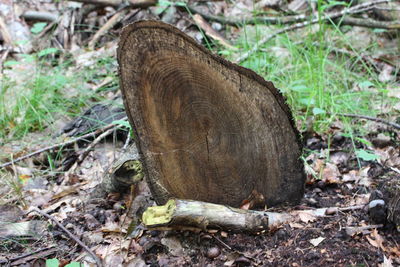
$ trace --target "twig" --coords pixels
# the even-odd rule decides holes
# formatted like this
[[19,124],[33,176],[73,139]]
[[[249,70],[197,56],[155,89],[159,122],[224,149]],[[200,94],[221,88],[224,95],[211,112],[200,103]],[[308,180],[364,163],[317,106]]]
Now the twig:
[[59,17],[57,14],[52,14],[54,13],[40,11],[28,10],[21,15],[24,19],[29,20],[35,20],[44,21],[55,22],[57,21]]
[[67,1],[72,1],[84,3],[89,4],[107,6],[111,6],[118,7],[122,5],[126,5],[130,7],[131,8],[146,8],[153,5],[157,4],[157,0],[132,0],[128,1],[124,0],[69,0]]
[[343,17],[340,21],[341,26],[342,25],[347,25],[364,27],[369,28],[391,29],[400,29],[400,20],[387,22],[383,21],[379,21],[371,19],[366,19],[350,17]]
[[49,250],[56,247],[57,246],[53,245],[52,246],[39,249],[35,251],[23,254],[19,256],[13,257],[15,258],[11,258],[7,261],[11,262],[14,261],[31,256],[47,250]]
[[354,206],[350,206],[338,208],[339,211],[349,211],[363,209],[365,205],[356,205]]
[[127,137],[125,141],[124,145],[122,149],[122,153],[124,153],[127,149],[131,140],[131,135],[129,130],[127,136]]
[[68,173],[72,173],[77,167],[87,156],[92,149],[103,139],[109,135],[116,130],[117,127],[113,127],[104,132],[91,142],[79,156],[75,163],[74,164],[68,172]]
[[227,18],[220,16],[211,15],[204,12],[192,5],[187,5],[188,10],[193,13],[198,14],[208,20],[219,22],[223,24],[235,26],[243,24],[263,24],[267,23],[272,24],[285,24],[298,22],[306,20],[309,17],[305,15],[300,15],[280,17],[263,17],[245,18],[241,19]]
[[211,236],[215,239],[226,248],[229,250],[232,250],[232,247],[231,247],[220,239],[214,235]]
[[205,34],[218,41],[219,41],[219,43],[228,48],[232,50],[236,50],[236,47],[232,46],[229,42],[229,41],[224,38],[220,33],[213,29],[201,15],[197,14],[196,13],[193,17],[193,19],[198,26],[199,27],[203,30],[204,30]]
[[[102,128],[98,129],[94,132],[89,133],[73,139],[68,141],[43,148],[28,154],[12,160],[12,161],[5,163],[0,165],[0,169],[11,165],[22,160],[26,159],[41,153],[57,148],[69,145],[86,138],[95,136],[108,130],[112,128],[118,127],[118,125],[111,123]],[[122,119],[124,120],[125,119],[126,121],[126,117]]]
[[251,55],[258,51],[260,47],[278,35],[283,33],[317,23],[318,22],[324,20],[331,20],[342,16],[348,14],[353,14],[361,12],[372,8],[376,5],[392,1],[390,0],[378,0],[376,1],[366,2],[353,7],[344,9],[338,12],[329,13],[319,18],[317,17],[309,21],[294,24],[283,28],[271,34],[266,36],[254,45],[252,49],[245,53],[241,56],[234,62],[240,63],[247,59]]
[[79,2],[88,4],[99,5],[110,6],[114,6],[116,7],[120,5],[125,1],[122,0],[74,0],[72,1]]
[[5,43],[12,47],[13,45],[13,43],[11,35],[7,27],[7,25],[5,21],[1,16],[0,19],[0,32],[2,35],[3,39]]
[[339,113],[335,115],[346,117],[356,118],[369,120],[385,124],[394,128],[398,130],[400,130],[400,124],[394,123],[395,122],[390,122],[386,120],[380,118],[363,115],[353,114],[345,114]]
[[390,169],[398,174],[400,174],[400,170],[397,168],[393,167],[389,167]]
[[105,33],[111,29],[118,23],[122,20],[128,11],[128,9],[126,8],[124,8],[114,14],[96,33],[88,45],[90,47],[88,48],[93,50],[97,42]]
[[0,59],[0,74],[4,73],[3,72],[3,66],[4,62],[7,58],[11,50],[12,50],[11,47],[7,47],[4,52]]
[[86,250],[95,261],[98,267],[102,267],[103,265],[99,257],[88,247],[80,240],[73,234],[67,229],[59,222],[54,218],[48,214],[35,207],[33,207],[31,211],[34,211],[47,218],[54,222],[59,228],[60,228],[72,239],[84,249]]

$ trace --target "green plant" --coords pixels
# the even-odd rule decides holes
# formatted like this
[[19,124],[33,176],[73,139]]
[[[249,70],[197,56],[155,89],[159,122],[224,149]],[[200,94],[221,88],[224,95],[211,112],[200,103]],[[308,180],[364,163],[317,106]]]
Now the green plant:
[[[263,46],[259,51],[248,58],[242,65],[252,69],[274,83],[283,93],[287,98],[288,103],[291,107],[302,131],[309,129],[310,125],[318,132],[324,132],[335,120],[348,121],[341,118],[336,114],[344,113],[367,114],[371,115],[377,112],[376,103],[386,103],[383,92],[386,85],[378,81],[376,73],[361,59],[361,52],[353,48],[351,43],[338,27],[326,25],[322,21],[321,24],[277,37]],[[258,25],[245,27],[237,43],[243,53],[249,50],[261,37],[273,31],[268,26]],[[350,54],[338,54],[335,44],[339,47],[350,47]],[[234,59],[237,55],[233,50],[230,57]]]
[[[13,61],[6,62],[5,66],[11,69],[9,71],[13,76],[4,75],[1,79],[0,84],[0,137],[4,142],[21,138],[30,132],[40,131],[47,127],[52,127],[53,122],[62,116],[78,113],[83,107],[87,107],[93,101],[100,99],[101,95],[93,91],[82,86],[86,81],[92,81],[100,76],[98,69],[109,66],[110,62],[107,58],[98,61],[94,69],[88,67],[81,72],[67,72],[72,63],[64,60],[62,64],[58,58],[59,50],[54,48],[47,48],[35,54],[29,55],[25,55],[21,62]],[[111,79],[116,79],[113,75]]]
[[[56,258],[50,258],[52,259],[47,259],[46,262],[46,267],[58,267],[60,264],[59,260]],[[82,264],[78,262],[71,262],[68,264],[64,266],[67,267],[78,267],[82,266]]]

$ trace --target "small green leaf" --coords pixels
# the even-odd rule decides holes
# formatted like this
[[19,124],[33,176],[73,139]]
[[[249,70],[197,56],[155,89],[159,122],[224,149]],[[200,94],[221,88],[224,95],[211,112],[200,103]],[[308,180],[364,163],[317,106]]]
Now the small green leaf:
[[299,84],[301,85],[296,85],[291,87],[292,92],[293,91],[300,92],[304,92],[309,91],[309,88],[304,85]]
[[365,161],[373,161],[379,159],[379,156],[373,153],[371,153],[365,150],[358,150],[355,152],[357,157]]
[[57,53],[59,50],[56,48],[47,48],[45,49],[44,49],[37,53],[39,54],[36,54],[40,57],[45,56],[51,54]]
[[367,145],[368,146],[372,146],[372,143],[369,141],[363,138],[356,137],[355,139],[360,142]]
[[55,258],[51,258],[53,259],[47,259],[46,262],[46,267],[58,267],[59,265],[59,260]]
[[124,120],[116,120],[112,122],[114,124],[126,127],[130,129],[131,129],[131,127],[128,121]]
[[307,106],[313,105],[315,104],[315,100],[311,98],[303,98],[298,100],[299,102],[300,103]]
[[315,107],[314,106],[313,110],[312,110],[314,115],[324,114],[327,112],[325,110]]
[[19,63],[18,61],[9,60],[11,61],[6,61],[4,64],[5,67],[10,67],[16,65],[20,64]]
[[366,89],[370,87],[373,87],[374,85],[373,83],[367,80],[362,82],[361,82],[358,84],[361,89]]
[[71,262],[68,264],[64,266],[67,267],[80,267],[81,265],[81,263],[77,262]]
[[218,52],[219,55],[228,56],[232,54],[232,52],[228,50],[222,50]]
[[47,23],[41,22],[37,22],[39,23],[35,23],[31,29],[31,32],[35,34],[37,34],[43,31],[44,28],[46,27]]
[[380,33],[387,32],[387,29],[373,29],[373,32],[376,33]]

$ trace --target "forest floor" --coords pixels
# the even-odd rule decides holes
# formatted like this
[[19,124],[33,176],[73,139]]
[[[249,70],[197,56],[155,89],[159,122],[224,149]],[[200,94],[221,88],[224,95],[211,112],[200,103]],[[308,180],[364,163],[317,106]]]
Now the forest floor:
[[[146,8],[133,8],[111,0],[102,5],[64,1],[26,1],[0,1],[0,90],[0,266],[93,266],[95,262],[89,249],[108,266],[400,266],[400,228],[386,219],[388,199],[382,198],[387,186],[400,180],[400,71],[399,1],[355,1],[352,6],[346,1],[215,1],[194,3],[163,1]],[[286,212],[293,210],[305,210],[303,217],[276,229],[250,234],[218,230],[140,230],[133,235],[127,235],[133,211],[140,203],[129,194],[109,194],[106,198],[86,204],[85,198],[100,182],[109,165],[118,158],[130,142],[130,126],[121,117],[104,119],[104,114],[89,127],[84,127],[91,115],[84,111],[109,106],[123,113],[115,55],[120,31],[124,25],[142,19],[157,19],[174,25],[217,54],[251,69],[276,85],[286,97],[303,138],[304,148],[303,159],[307,176],[304,199],[295,207],[265,208],[269,211]],[[306,212],[319,208],[340,208],[321,216]],[[81,117],[83,126],[66,130],[71,120]],[[149,194],[146,184],[142,181],[135,191],[139,195]],[[74,138],[89,131],[95,134],[73,143]],[[98,135],[111,125],[111,129],[104,138],[96,139]],[[22,160],[17,158],[36,151],[33,155]],[[60,222],[71,234],[54,222]],[[383,199],[383,205],[373,200]],[[94,140],[101,141],[92,147]],[[37,209],[51,218],[44,217]]]

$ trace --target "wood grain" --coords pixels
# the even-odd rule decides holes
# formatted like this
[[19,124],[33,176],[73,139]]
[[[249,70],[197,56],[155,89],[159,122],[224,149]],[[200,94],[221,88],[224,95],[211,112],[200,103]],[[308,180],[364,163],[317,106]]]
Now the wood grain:
[[252,71],[238,66],[212,54],[186,35],[170,25],[154,21],[141,21],[127,26],[123,30],[118,50],[118,60],[120,68],[120,84],[127,114],[137,136],[136,141],[143,160],[148,183],[157,202],[162,205],[171,197],[198,200],[234,206],[238,207],[254,190],[264,195],[267,205],[273,205],[296,202],[302,197],[304,182],[303,164],[299,158],[301,154],[301,143],[289,109],[280,93],[275,87]]

